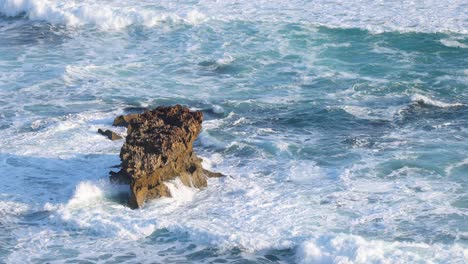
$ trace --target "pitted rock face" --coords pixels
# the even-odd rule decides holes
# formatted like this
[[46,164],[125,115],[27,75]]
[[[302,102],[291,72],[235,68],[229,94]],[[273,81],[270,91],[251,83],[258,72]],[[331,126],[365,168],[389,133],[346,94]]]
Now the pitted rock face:
[[137,208],[142,207],[146,200],[171,195],[164,182],[179,177],[184,185],[201,188],[207,185],[206,176],[201,164],[201,159],[197,157],[193,151],[193,143],[200,132],[203,118],[203,113],[199,111],[191,112],[188,108],[178,105],[168,107],[161,107],[139,114],[132,114],[131,118],[119,117],[115,120],[126,120],[128,127],[126,141],[121,150],[120,157],[122,162],[120,171],[111,175],[111,180],[131,184],[131,193],[129,201],[131,208]]

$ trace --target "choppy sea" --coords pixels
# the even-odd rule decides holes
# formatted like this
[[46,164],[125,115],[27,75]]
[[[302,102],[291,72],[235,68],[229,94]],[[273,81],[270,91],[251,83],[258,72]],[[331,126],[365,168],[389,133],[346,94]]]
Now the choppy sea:
[[[456,263],[468,263],[468,0],[385,1],[359,0],[224,1],[192,0],[0,0],[0,263]],[[119,151],[124,141],[110,141],[96,133],[98,128],[110,128],[114,117],[132,110],[176,103],[204,112],[203,130],[195,144],[196,153],[204,159],[204,166],[229,177],[209,180],[207,189],[198,190],[187,187],[176,181],[168,183],[174,197],[151,201],[141,210],[131,210],[124,203],[128,188],[109,184],[108,173],[119,162]]]

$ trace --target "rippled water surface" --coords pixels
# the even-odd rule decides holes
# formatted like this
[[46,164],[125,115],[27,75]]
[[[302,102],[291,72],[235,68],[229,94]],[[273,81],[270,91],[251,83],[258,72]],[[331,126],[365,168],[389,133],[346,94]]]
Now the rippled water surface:
[[[320,263],[468,263],[468,6],[468,1],[458,1],[276,1],[88,1],[0,0],[0,262],[14,263]],[[196,153],[204,158],[204,166],[229,176],[221,179],[209,179],[208,187],[202,190],[188,188],[176,181],[168,184],[174,197],[150,202],[141,210],[132,210],[125,206],[127,188],[108,184],[108,172],[119,164],[119,151],[124,141],[110,141],[95,132],[100,128],[111,128],[122,134],[126,131],[111,126],[114,116],[137,109],[179,103],[204,112],[203,130],[195,144]]]

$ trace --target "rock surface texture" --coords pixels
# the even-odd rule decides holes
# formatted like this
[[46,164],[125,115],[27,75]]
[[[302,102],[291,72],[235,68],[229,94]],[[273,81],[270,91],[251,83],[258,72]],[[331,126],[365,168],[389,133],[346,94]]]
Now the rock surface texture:
[[210,177],[212,173],[203,169],[201,163],[201,159],[197,157],[193,150],[193,143],[200,132],[203,118],[203,113],[199,111],[191,112],[188,108],[177,105],[169,107],[161,107],[139,114],[133,114],[126,116],[118,116],[113,125],[127,126],[127,137],[120,154],[121,162],[121,170],[117,173],[111,173],[111,180],[123,183],[130,184],[131,190],[129,201],[130,208],[141,208],[146,200],[166,196],[171,196],[169,189],[164,182],[179,178],[184,185],[200,188],[207,185],[206,177]]

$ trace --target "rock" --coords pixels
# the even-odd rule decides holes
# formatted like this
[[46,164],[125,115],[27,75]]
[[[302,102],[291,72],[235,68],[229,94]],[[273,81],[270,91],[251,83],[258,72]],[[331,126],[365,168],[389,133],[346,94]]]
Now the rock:
[[198,111],[192,112],[186,107],[177,105],[169,107],[161,107],[139,114],[134,114],[118,117],[114,123],[121,124],[126,122],[128,126],[127,137],[120,154],[121,162],[121,170],[117,173],[111,173],[110,180],[130,184],[131,189],[129,204],[131,208],[141,208],[146,200],[161,197],[171,197],[170,191],[164,182],[179,178],[184,185],[199,188],[206,186],[208,173],[202,168],[201,159],[197,157],[193,150],[193,143],[200,132],[203,118],[202,112]]
[[103,131],[102,129],[98,129],[98,133],[100,133],[102,135],[107,137],[108,139],[113,140],[117,140],[122,139],[122,136],[121,136],[114,132],[110,130],[107,130]]
[[139,116],[139,114],[129,114],[127,115],[121,115],[115,118],[113,124],[111,125],[115,126],[128,127],[128,126],[131,121]]
[[151,110],[151,109],[147,107],[133,106],[128,106],[130,107],[126,107],[123,109],[125,112],[134,113],[143,113],[145,111]]
[[206,177],[212,178],[216,178],[225,177],[225,175],[221,173],[217,172],[212,172],[208,170],[204,169],[203,168],[203,172]]

